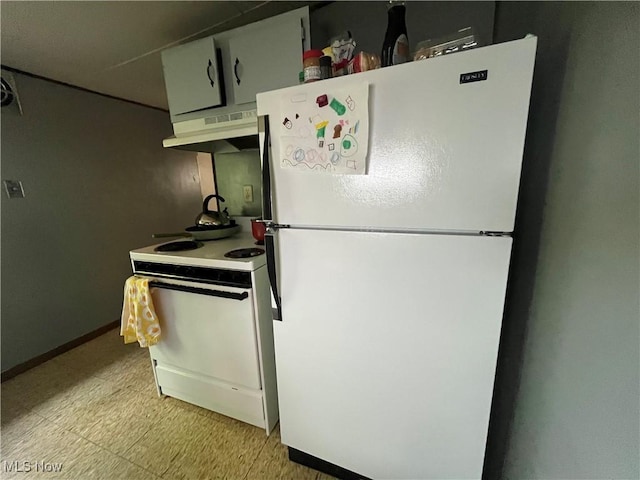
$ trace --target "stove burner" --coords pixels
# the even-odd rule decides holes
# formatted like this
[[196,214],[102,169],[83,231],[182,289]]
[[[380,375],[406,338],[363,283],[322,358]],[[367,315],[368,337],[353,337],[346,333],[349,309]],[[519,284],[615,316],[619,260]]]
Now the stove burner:
[[235,249],[224,254],[225,257],[230,258],[247,258],[257,256],[262,254],[266,251],[264,249],[256,248],[243,248],[239,249]]
[[194,241],[177,241],[161,245],[155,248],[154,251],[159,252],[173,252],[180,251],[193,250],[202,247],[203,245],[202,243]]

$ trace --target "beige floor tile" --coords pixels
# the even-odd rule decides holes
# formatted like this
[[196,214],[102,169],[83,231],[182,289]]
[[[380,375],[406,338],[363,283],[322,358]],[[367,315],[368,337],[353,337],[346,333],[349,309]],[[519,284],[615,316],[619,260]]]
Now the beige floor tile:
[[72,479],[113,480],[159,480],[160,478],[152,473],[130,462],[125,459],[95,445],[92,444],[78,457],[71,461],[65,471],[68,477]]
[[277,479],[286,480],[315,480],[320,472],[289,461],[287,447],[281,443],[279,428],[276,428],[269,437],[267,442],[248,472],[247,480],[256,479],[273,480]]
[[52,404],[64,403],[70,399],[82,397],[84,391],[89,391],[101,383],[92,379],[96,377],[113,381],[115,389],[133,386],[140,390],[147,389],[151,394],[156,394],[153,377],[147,350],[131,345],[120,345],[121,339],[115,330],[57,357],[2,384],[1,390],[2,402],[8,406],[2,411],[8,411],[17,404],[24,409],[41,408],[45,410]]
[[6,419],[3,423],[0,433],[0,448],[2,459],[5,460],[7,456],[18,452],[25,446],[29,439],[47,424],[47,420],[34,412],[25,410],[19,415],[10,420]]
[[95,479],[162,479],[275,479],[328,480],[332,478],[288,461],[286,447],[280,445],[279,431],[268,439],[263,430],[208,410],[168,397],[158,398],[147,350],[134,345],[124,345],[116,329],[90,342],[0,385],[2,416],[0,452],[3,461],[63,462],[62,472],[0,473],[0,478]]
[[89,373],[99,378],[117,383],[121,388],[132,387],[153,396],[157,396],[154,378],[148,348],[139,348],[138,344],[131,344],[125,345],[117,330],[115,330],[68,353],[69,357],[63,361],[68,364],[77,363],[77,359],[91,358],[94,365]]
[[[151,473],[64,429],[41,418],[39,422],[34,423],[28,431],[24,431],[20,442],[13,443],[6,453],[3,448],[2,461],[17,462],[12,471],[7,471],[4,462],[2,476],[7,479],[20,478],[91,479],[115,480],[119,479],[128,480],[149,479],[154,480],[159,478]],[[15,466],[19,466],[24,472],[15,471]],[[58,470],[53,467],[54,463],[59,464]],[[30,468],[28,472],[24,471]]]
[[[29,478],[41,477],[46,478],[70,478],[65,469],[75,460],[82,457],[84,449],[95,446],[82,438],[32,413],[32,416],[10,432],[3,429],[3,445],[2,452],[3,478],[23,478],[27,474],[14,471],[10,472],[6,471],[5,462],[11,463],[16,462],[24,471],[27,467],[24,462],[29,462],[31,470],[28,474]],[[57,472],[53,471],[37,471],[39,462],[61,464],[61,469]],[[8,432],[11,438],[6,438]]]
[[143,438],[136,442],[132,448],[124,454],[125,458],[167,479],[198,479],[217,478],[242,479],[266,441],[266,436],[263,430],[231,419],[217,421],[191,411],[181,410],[172,418],[164,419],[153,425]]
[[10,405],[19,405],[25,409],[35,408],[44,402],[61,400],[65,396],[65,392],[87,376],[71,372],[64,367],[49,361],[14,378],[3,383],[1,388],[2,400]]
[[0,424],[2,429],[8,424],[18,421],[22,416],[28,412],[28,410],[24,408],[19,400],[16,396],[12,397],[8,395],[6,397],[2,395],[2,388],[0,385]]
[[69,388],[62,394],[42,402],[33,409],[37,413],[64,428],[71,430],[80,431],[96,422],[96,413],[106,404],[113,400],[115,394],[121,390],[117,384],[96,377],[88,376]]
[[108,361],[114,358],[117,359],[121,358],[123,354],[134,355],[147,349],[141,349],[137,343],[125,344],[122,335],[120,337],[119,328],[115,328],[90,341],[83,344],[75,349],[88,355],[95,353],[94,357],[100,362]]
[[175,415],[173,407],[158,396],[153,397],[145,395],[141,395],[139,391],[129,387],[119,391],[99,402],[95,407],[79,412],[81,416],[95,415],[95,422],[83,428],[74,429],[78,434],[119,455],[125,452],[148,431],[151,426],[167,419],[172,419]]
[[147,432],[152,425],[162,420],[170,419],[174,416],[173,407],[165,402],[163,398],[147,396],[132,388],[124,388],[108,396],[97,398],[94,402],[78,404],[73,412],[77,419],[77,425],[70,427],[72,431],[116,454],[122,454]]
[[150,358],[148,354],[144,355],[137,355],[126,359],[126,360],[115,365],[115,368],[108,368],[99,373],[99,377],[110,381],[118,385],[123,388],[130,387],[152,397],[158,397]]
[[125,345],[117,330],[113,330],[97,338],[57,357],[51,361],[64,366],[106,379],[122,370],[123,362],[133,361],[140,358],[146,354],[148,357],[148,349],[142,349],[136,344]]

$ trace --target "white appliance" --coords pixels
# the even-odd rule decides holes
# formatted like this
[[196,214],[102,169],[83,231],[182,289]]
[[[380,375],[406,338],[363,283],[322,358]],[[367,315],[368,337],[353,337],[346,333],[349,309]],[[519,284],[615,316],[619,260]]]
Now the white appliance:
[[149,348],[157,388],[160,395],[167,395],[226,415],[265,429],[268,435],[278,422],[278,412],[269,289],[264,254],[246,258],[227,258],[226,253],[243,249],[256,249],[255,240],[247,233],[223,239],[198,242],[198,248],[176,251],[157,251],[161,248],[183,245],[184,241],[173,242],[141,248],[130,252],[134,275],[150,279],[151,294],[161,327],[161,338],[158,344]]
[[[481,478],[507,281],[537,38],[531,35],[522,40],[257,95],[265,183],[264,216],[271,230],[266,241],[275,316],[274,331],[282,442],[288,446],[290,458],[344,478],[409,479],[454,479]],[[369,82],[369,124],[368,163],[365,175],[333,175],[280,167],[284,147],[277,136],[283,98],[314,97],[363,82]],[[267,135],[271,147],[263,146]]]

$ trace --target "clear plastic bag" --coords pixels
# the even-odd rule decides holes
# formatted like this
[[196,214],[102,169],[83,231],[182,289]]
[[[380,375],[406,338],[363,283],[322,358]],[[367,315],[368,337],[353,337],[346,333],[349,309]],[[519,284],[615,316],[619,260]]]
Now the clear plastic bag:
[[418,43],[416,52],[414,55],[414,60],[421,60],[466,50],[478,46],[478,43],[472,27],[466,27],[453,34],[433,40],[428,40]]

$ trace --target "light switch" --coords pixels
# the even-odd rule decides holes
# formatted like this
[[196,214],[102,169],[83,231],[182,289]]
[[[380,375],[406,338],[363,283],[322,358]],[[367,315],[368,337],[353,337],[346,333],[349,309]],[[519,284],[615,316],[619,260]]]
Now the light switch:
[[24,198],[25,195],[21,181],[7,180],[3,181],[8,198]]
[[252,185],[247,185],[243,186],[243,197],[244,201],[248,203],[253,202],[253,189]]

